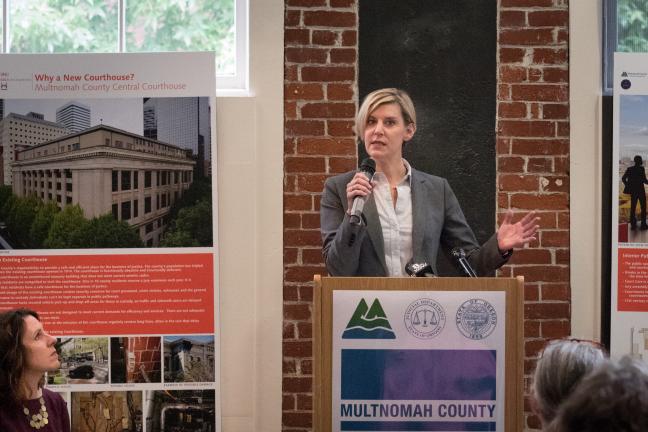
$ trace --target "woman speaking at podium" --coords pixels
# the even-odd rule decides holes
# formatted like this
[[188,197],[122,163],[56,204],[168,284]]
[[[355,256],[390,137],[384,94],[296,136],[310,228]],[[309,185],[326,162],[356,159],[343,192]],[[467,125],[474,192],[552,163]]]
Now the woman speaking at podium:
[[375,175],[371,161],[366,168],[331,177],[326,181],[321,201],[321,230],[323,242],[323,253],[328,271],[333,276],[404,276],[409,263],[428,263],[436,275],[436,261],[440,245],[459,252],[459,258],[467,261],[478,275],[484,275],[502,266],[509,258],[513,249],[533,240],[538,228],[533,211],[516,223],[512,223],[512,211],[507,213],[498,231],[481,248],[467,223],[455,195],[445,179],[416,170],[402,156],[403,145],[413,137],[416,131],[416,115],[414,105],[406,92],[392,87],[371,92],[364,100],[357,114],[355,124],[356,133],[361,137],[368,155],[375,163]]
[[44,432],[70,432],[69,417],[66,404],[60,395],[43,388],[45,372],[57,370],[61,364],[55,347],[56,339],[45,332],[36,312],[26,309],[19,309],[0,312],[0,431],[23,432],[40,430]]

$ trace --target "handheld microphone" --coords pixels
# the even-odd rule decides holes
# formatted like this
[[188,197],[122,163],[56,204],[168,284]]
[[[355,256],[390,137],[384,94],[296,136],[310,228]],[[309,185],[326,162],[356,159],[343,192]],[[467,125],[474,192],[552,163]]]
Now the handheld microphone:
[[[363,210],[367,197],[365,196],[358,196],[354,198],[351,210],[350,211],[350,223],[353,225],[361,225],[362,221],[362,214]],[[375,172],[376,165],[374,160],[370,158],[365,158],[362,162],[359,169],[359,172],[363,173],[369,181],[371,181]]]
[[466,252],[461,248],[457,247],[452,249],[451,253],[453,257],[457,260],[464,273],[469,277],[477,277],[476,273],[466,258]]
[[426,262],[417,263],[409,262],[405,267],[406,273],[411,277],[436,277],[432,268],[431,265]]

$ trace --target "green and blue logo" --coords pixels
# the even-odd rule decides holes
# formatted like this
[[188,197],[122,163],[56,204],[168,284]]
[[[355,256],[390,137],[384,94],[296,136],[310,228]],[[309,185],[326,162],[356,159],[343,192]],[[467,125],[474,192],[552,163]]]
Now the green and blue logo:
[[370,309],[363,297],[358,305],[342,335],[342,339],[395,339],[395,335],[392,329],[385,313],[378,299],[375,299]]

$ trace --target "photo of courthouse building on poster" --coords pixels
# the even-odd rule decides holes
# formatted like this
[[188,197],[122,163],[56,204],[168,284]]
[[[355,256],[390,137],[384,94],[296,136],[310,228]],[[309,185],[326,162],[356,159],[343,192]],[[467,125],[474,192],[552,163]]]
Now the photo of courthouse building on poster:
[[[185,229],[181,234],[188,238],[181,238],[175,225],[180,211],[199,213],[202,219],[197,225],[211,228],[211,148],[210,103],[208,97],[147,98],[62,100],[56,99],[6,99],[2,101],[4,116],[0,122],[0,145],[3,157],[0,174],[5,205],[0,209],[0,221],[4,222],[4,230],[0,234],[9,246],[16,249],[187,246],[213,246],[210,233]],[[76,223],[76,236],[56,228],[67,220],[80,219],[81,214],[90,223],[84,233]],[[201,206],[196,206],[194,198],[200,193]],[[69,207],[66,214],[60,214],[55,225],[54,220],[59,211],[64,211]],[[189,191],[192,200],[183,200]],[[97,239],[96,231],[106,234]],[[33,221],[31,225],[25,223],[25,217]],[[34,209],[30,214],[24,215],[28,208]],[[12,193],[14,202],[8,204]]]

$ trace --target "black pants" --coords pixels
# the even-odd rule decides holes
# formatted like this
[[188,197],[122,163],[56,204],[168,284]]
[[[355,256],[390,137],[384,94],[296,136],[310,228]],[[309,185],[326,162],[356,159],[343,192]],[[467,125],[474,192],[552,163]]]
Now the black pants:
[[637,202],[639,202],[640,208],[641,225],[646,227],[646,197],[645,193],[643,194],[635,195],[631,195],[630,221],[632,227],[636,226],[637,222],[636,217],[636,212]]

